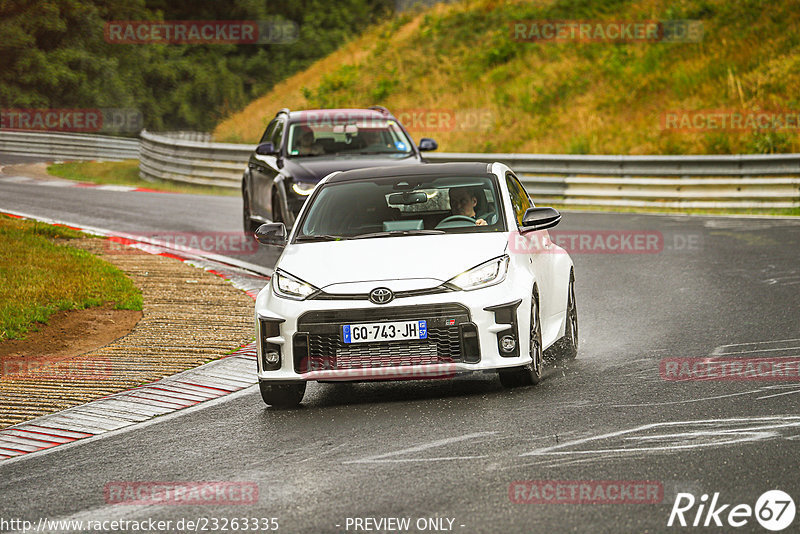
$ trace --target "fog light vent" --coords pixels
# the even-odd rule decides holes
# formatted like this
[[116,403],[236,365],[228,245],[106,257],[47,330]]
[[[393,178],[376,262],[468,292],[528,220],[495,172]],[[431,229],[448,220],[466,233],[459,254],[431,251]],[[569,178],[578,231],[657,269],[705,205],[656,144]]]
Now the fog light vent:
[[501,350],[506,353],[515,351],[516,346],[516,339],[511,335],[504,335],[500,340]]
[[280,356],[279,352],[272,350],[267,350],[264,354],[264,359],[266,363],[272,365],[277,364],[280,360]]
[[278,337],[280,334],[280,324],[284,321],[279,319],[269,319],[261,317],[259,320],[261,340],[261,347],[260,345],[262,370],[267,371],[278,370],[281,366],[281,349],[280,345],[266,341],[270,338]]

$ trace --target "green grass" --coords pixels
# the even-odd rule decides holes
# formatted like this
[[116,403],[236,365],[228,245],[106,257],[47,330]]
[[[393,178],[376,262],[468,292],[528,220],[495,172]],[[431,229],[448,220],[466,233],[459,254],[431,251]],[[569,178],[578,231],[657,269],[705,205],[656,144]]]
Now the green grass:
[[37,328],[37,323],[46,323],[51,314],[63,310],[80,309],[111,304],[117,309],[142,310],[142,293],[124,273],[109,263],[86,251],[61,244],[54,241],[84,237],[80,232],[57,226],[0,216],[0,340],[24,338],[26,333]]
[[[492,120],[486,129],[412,130],[414,138],[435,137],[442,152],[499,152],[601,154],[708,154],[800,152],[800,138],[797,127],[776,131],[684,131],[662,127],[661,118],[665,111],[726,110],[741,112],[796,110],[800,107],[800,33],[800,2],[767,2],[763,0],[652,0],[645,2],[614,0],[551,0],[546,2],[471,0],[438,5],[414,14],[397,17],[372,28],[305,70],[276,85],[271,91],[216,126],[215,137],[221,141],[257,142],[267,122],[279,108],[364,107],[380,103],[392,110],[462,111],[489,110]],[[691,19],[703,21],[703,41],[690,43],[520,42],[514,39],[508,24],[523,20],[566,20],[622,21]]]
[[161,181],[153,182],[142,180],[139,176],[139,165],[138,160],[128,160],[119,162],[70,162],[50,165],[47,169],[49,174],[65,179],[102,184],[122,185],[146,188],[159,191],[179,193],[219,195],[236,196],[240,194],[237,188],[228,188]]

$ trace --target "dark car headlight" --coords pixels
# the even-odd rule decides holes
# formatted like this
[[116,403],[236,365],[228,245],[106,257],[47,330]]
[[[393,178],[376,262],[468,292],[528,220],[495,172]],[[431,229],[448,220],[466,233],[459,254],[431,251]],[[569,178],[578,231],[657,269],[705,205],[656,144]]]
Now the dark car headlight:
[[309,196],[313,191],[317,184],[312,183],[302,182],[293,182],[291,188],[293,192],[300,196],[305,197]]

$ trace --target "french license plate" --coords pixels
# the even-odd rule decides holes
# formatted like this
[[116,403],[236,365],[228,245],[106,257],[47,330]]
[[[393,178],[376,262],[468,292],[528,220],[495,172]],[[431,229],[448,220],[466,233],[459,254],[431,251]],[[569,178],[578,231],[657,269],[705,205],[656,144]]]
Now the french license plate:
[[367,342],[420,339],[427,339],[427,320],[412,321],[370,323],[347,325],[343,325],[343,339],[345,344]]

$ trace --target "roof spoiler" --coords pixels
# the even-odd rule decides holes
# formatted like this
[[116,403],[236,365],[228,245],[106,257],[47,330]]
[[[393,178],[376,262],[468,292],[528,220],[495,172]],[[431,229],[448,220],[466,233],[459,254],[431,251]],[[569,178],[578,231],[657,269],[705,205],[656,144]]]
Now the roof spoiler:
[[377,111],[385,115],[391,115],[391,114],[387,108],[383,106],[377,105],[373,105],[368,108],[368,109]]

